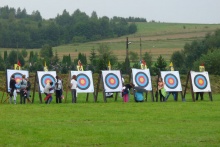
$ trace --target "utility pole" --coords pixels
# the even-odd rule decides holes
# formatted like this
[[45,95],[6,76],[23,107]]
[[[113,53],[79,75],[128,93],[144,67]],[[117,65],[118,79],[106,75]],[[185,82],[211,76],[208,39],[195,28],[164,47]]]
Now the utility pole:
[[17,44],[17,64],[18,62],[18,42]]
[[128,37],[126,37],[126,58],[128,58]]
[[142,48],[141,37],[140,40],[140,61],[142,61]]

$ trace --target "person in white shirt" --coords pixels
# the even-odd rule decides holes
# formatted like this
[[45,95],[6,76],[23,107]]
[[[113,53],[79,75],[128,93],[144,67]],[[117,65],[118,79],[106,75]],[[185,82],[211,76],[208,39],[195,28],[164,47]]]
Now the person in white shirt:
[[56,76],[57,81],[55,85],[56,95],[56,103],[62,103],[61,99],[62,100],[61,96],[62,94],[62,89],[63,85],[62,87],[62,82],[60,78],[58,77],[60,76]]
[[44,89],[44,93],[46,96],[44,99],[46,104],[49,104],[52,100],[52,96],[50,91],[53,90],[53,86],[52,88],[53,82],[51,82],[47,84]]
[[72,103],[76,103],[77,95],[77,90],[76,92],[77,84],[76,75],[73,75],[71,81],[70,80],[70,85],[72,97]]

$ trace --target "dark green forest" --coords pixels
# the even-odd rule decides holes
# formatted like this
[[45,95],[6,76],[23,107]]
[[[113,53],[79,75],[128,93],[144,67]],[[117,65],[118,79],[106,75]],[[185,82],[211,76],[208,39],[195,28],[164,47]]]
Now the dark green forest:
[[27,14],[26,9],[21,10],[20,8],[16,9],[6,6],[4,7],[0,7],[0,47],[7,48],[17,48],[15,47],[24,48],[37,48],[41,47],[45,44],[48,44],[52,46],[57,46],[62,44],[66,44],[79,42],[81,43],[91,41],[99,40],[109,38],[119,37],[125,35],[134,33],[137,31],[137,27],[134,22],[146,22],[147,19],[130,17],[128,18],[117,17],[109,18],[105,16],[100,18],[94,11],[89,17],[86,13],[82,12],[78,9],[73,14],[69,14],[65,9],[61,15],[57,15],[54,19],[47,20],[43,19],[39,11],[33,11],[32,14]]

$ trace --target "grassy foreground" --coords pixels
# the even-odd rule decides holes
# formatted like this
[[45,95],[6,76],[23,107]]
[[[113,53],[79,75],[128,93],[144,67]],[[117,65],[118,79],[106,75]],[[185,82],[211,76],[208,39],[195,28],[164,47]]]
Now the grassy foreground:
[[215,146],[219,146],[220,142],[220,119],[219,115],[220,95],[213,95],[214,101],[210,102],[206,93],[203,101],[192,102],[191,96],[187,94],[186,102],[174,102],[171,95],[168,102],[154,102],[134,103],[132,97],[130,103],[123,103],[120,97],[116,102],[111,97],[106,104],[101,97],[96,104],[91,97],[88,103],[85,102],[84,96],[80,95],[77,105],[70,103],[70,96],[67,103],[55,104],[53,98],[53,103],[49,105],[37,103],[23,105],[17,104],[17,105],[5,103],[0,105],[0,146],[133,146]]

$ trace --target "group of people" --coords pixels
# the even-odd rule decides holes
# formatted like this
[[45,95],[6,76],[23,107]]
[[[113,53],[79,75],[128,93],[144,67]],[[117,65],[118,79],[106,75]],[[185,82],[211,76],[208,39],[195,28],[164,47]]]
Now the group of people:
[[19,83],[16,83],[15,78],[14,74],[13,76],[12,74],[9,85],[10,89],[10,95],[9,99],[10,103],[14,103],[12,101],[12,97],[15,105],[16,103],[17,92],[20,92],[20,104],[25,104],[26,102],[26,100],[30,102],[31,102],[30,97],[31,84],[28,77],[27,76],[27,79],[25,75],[22,75],[22,78]]
[[[22,75],[22,79],[18,82],[16,82],[15,77],[15,75],[12,75],[9,84],[10,91],[9,96],[9,102],[12,103],[16,104],[17,93],[20,93],[20,104],[24,104],[28,101],[29,102],[31,102],[30,97],[31,97],[30,92],[31,88],[31,84],[28,77],[27,76],[27,79],[25,75]],[[44,86],[44,91],[43,91],[46,96],[44,99],[46,104],[50,104],[52,100],[52,94],[55,89],[56,99],[56,103],[62,103],[63,93],[63,86],[62,79],[58,76],[56,76],[56,82],[55,84],[52,82],[47,83],[45,87]],[[69,85],[70,85],[71,92],[72,96],[72,103],[76,103],[77,97],[77,90],[76,92],[77,84],[77,76],[75,75],[73,75]]]
[[[28,101],[31,102],[30,97],[31,84],[28,77],[27,79],[24,74],[23,76],[22,74],[22,81],[21,79],[19,83],[16,83],[14,74],[11,76],[10,85],[10,103],[12,103],[12,97],[15,105],[16,103],[17,92],[20,92],[20,104],[24,104]],[[56,83],[51,82],[47,83],[47,84],[44,89],[44,93],[46,96],[44,99],[46,104],[47,104],[51,103],[52,99],[52,90],[55,90],[56,96],[56,103],[62,103],[63,91],[63,86],[62,79],[58,76],[56,76]],[[176,92],[166,92],[165,88],[164,87],[165,83],[164,83],[162,78],[160,76],[158,79],[158,85],[157,89],[160,97],[160,101],[167,101],[170,94],[172,94],[174,98],[175,101],[177,101],[177,97],[178,93]],[[69,84],[69,88],[71,89],[72,101],[72,103],[76,103],[77,99],[77,76],[73,75]],[[124,79],[122,79],[123,83],[122,97],[124,102],[128,102],[129,100],[129,94],[132,88],[134,90],[135,85],[133,83],[125,84],[124,83]],[[203,99],[203,93],[196,93],[196,100],[198,100],[198,96],[200,95],[202,101]],[[139,101],[138,98],[135,98],[136,103],[137,102],[141,102],[145,101],[141,98]],[[135,95],[135,97],[138,97],[138,95]],[[143,92],[142,95],[143,97]]]
[[[58,76],[56,76],[56,81],[55,86],[53,86],[54,84],[53,82],[47,83],[47,84],[44,89],[44,93],[46,96],[44,99],[46,104],[50,104],[52,100],[52,94],[51,94],[53,90],[55,90],[56,98],[56,103],[62,103],[63,91],[63,84],[61,78]],[[72,99],[72,103],[76,103],[77,97],[77,90],[76,92],[77,84],[77,78],[76,80],[77,76],[75,75],[73,75],[71,80],[69,84],[70,90],[71,88]]]
[[44,99],[46,104],[50,104],[52,100],[52,91],[56,90],[55,91],[56,99],[56,103],[62,103],[63,93],[63,83],[61,77],[57,76],[56,77],[56,81],[55,85],[52,81],[48,83],[47,84],[44,89],[44,93],[46,96]]
[[[164,87],[165,83],[164,83],[162,78],[160,76],[158,79],[158,85],[157,89],[159,93],[161,103],[162,102],[166,102],[168,99],[171,93],[173,95],[174,99],[174,101],[177,101],[178,92],[174,91],[166,92],[165,88]],[[196,92],[196,100],[198,100],[200,94],[200,97],[202,101],[203,99],[203,94],[205,93],[201,92]]]

